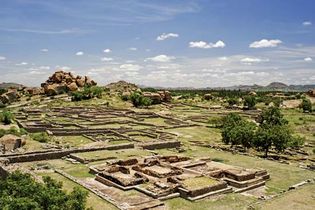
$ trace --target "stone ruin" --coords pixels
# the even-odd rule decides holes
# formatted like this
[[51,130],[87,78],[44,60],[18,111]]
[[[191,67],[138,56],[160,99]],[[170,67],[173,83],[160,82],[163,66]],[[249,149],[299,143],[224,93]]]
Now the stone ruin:
[[26,141],[21,137],[16,136],[11,134],[7,134],[0,138],[0,153],[6,153],[7,151],[11,151],[21,147],[25,145],[26,143]]
[[71,72],[57,71],[52,75],[49,78],[46,82],[41,84],[42,89],[43,88],[46,95],[55,95],[70,91],[75,91],[85,86],[94,86],[98,84],[88,76],[74,76]]
[[134,158],[125,160],[111,160],[104,164],[91,166],[90,173],[96,174],[95,180],[104,184],[104,185],[114,187],[123,190],[136,190],[155,199],[163,200],[176,197],[181,197],[191,201],[201,199],[213,195],[232,192],[241,192],[260,187],[265,185],[265,180],[269,179],[269,175],[266,170],[258,169],[247,169],[233,166],[213,161],[209,159],[191,159],[187,157],[173,156],[151,156],[139,159]]

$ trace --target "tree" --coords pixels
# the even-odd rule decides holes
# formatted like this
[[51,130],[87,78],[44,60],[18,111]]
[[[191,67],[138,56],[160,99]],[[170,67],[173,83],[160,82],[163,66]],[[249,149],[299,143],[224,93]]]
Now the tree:
[[259,150],[263,150],[265,154],[264,156],[267,157],[269,151],[272,146],[274,147],[276,151],[281,152],[289,146],[289,142],[291,141],[292,137],[292,136],[291,132],[287,126],[279,125],[274,125],[274,126],[266,128],[267,127],[260,127],[257,132],[254,139],[254,143],[255,147]]
[[261,127],[267,128],[270,127],[280,125],[278,126],[287,125],[288,123],[288,121],[286,120],[281,112],[279,107],[270,107],[266,109],[265,109],[259,117],[258,121],[259,121]]
[[20,172],[14,172],[7,177],[3,180],[0,180],[0,209],[21,210],[53,210],[57,209],[78,210],[82,210],[86,209],[86,204],[87,192],[83,191],[79,188],[74,188],[72,192],[69,194],[62,190],[62,183],[56,181],[49,177],[43,177],[44,183],[38,183],[32,178],[30,174],[23,174]]
[[91,99],[95,97],[100,98],[102,97],[102,94],[104,89],[100,87],[96,86],[86,86],[82,89],[84,90],[76,91],[75,91],[71,93],[72,97],[72,101],[78,101]]
[[303,112],[312,112],[312,104],[310,100],[305,98],[301,101],[303,102],[300,104],[300,108],[304,109],[303,110]]
[[227,144],[231,144],[231,147],[235,145],[241,145],[245,148],[249,148],[252,146],[252,142],[254,138],[256,127],[254,123],[247,121],[241,118],[238,114],[233,113],[228,115],[223,119],[223,128],[221,133],[222,135],[222,141]]
[[245,106],[249,109],[254,109],[256,104],[256,98],[253,96],[245,96],[244,99],[244,106]]

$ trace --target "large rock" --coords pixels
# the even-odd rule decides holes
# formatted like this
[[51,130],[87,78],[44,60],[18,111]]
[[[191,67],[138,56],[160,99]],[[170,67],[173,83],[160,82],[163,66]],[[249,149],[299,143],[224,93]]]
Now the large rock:
[[18,90],[9,90],[9,91],[5,93],[0,96],[0,101],[4,104],[9,104],[16,101],[20,98],[20,94],[16,91]]
[[26,88],[25,87],[24,92],[31,95],[39,95],[44,93],[44,92],[43,88],[40,88],[35,87],[31,88]]
[[57,71],[45,82],[40,85],[44,88],[44,93],[47,95],[55,95],[63,93],[70,91],[75,91],[85,86],[86,85],[92,86],[96,85],[96,82],[92,80],[92,79],[86,76],[77,76],[75,77],[71,72]]
[[74,82],[73,82],[68,85],[67,86],[68,90],[70,91],[74,91],[78,90],[78,87],[76,83]]
[[76,83],[78,87],[84,87],[85,85],[85,78],[77,77],[76,79]]

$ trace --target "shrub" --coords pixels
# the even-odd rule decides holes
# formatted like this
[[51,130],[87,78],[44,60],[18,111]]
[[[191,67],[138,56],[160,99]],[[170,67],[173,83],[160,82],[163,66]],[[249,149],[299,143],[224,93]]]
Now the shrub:
[[312,104],[310,100],[305,98],[301,101],[303,102],[300,104],[300,108],[303,109],[303,112],[312,112]]
[[31,134],[31,138],[36,141],[43,143],[47,143],[50,139],[49,135],[48,134],[44,132],[39,132],[41,133],[35,133]]
[[237,105],[238,103],[238,102],[237,98],[228,98],[227,103],[228,101],[229,106]]
[[292,136],[290,143],[289,141],[289,146],[293,148],[297,148],[297,149],[303,146],[305,141],[305,138],[298,136]]
[[87,100],[95,97],[100,98],[102,97],[103,89],[103,88],[97,86],[93,86],[89,87],[90,86],[86,86],[82,89],[84,90],[76,91],[72,92],[72,101],[76,101]]
[[245,96],[244,99],[244,106],[245,106],[249,109],[254,109],[256,104],[256,98],[253,96]]
[[0,113],[0,118],[1,122],[2,122],[7,125],[12,123],[14,118],[14,115],[9,111],[5,111],[7,110],[3,111],[4,112]]
[[150,98],[145,97],[138,92],[134,92],[130,95],[130,99],[133,105],[136,107],[148,106],[152,104],[152,100],[148,99]]

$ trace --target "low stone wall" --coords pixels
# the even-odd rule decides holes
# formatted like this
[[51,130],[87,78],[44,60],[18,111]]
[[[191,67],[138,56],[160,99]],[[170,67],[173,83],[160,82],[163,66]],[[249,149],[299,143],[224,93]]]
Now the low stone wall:
[[153,150],[158,149],[173,148],[177,148],[181,146],[181,143],[178,141],[168,141],[166,142],[155,142],[140,144],[139,146],[143,148],[144,149]]
[[134,148],[134,144],[130,143],[131,144],[127,143],[128,144],[113,145],[102,147],[82,148],[70,149],[64,150],[52,151],[41,153],[33,153],[21,155],[11,156],[7,157],[10,163],[27,162],[33,161],[37,161],[53,159],[58,159],[71,154],[71,153],[75,153],[88,152],[102,150],[114,150],[125,149]]

